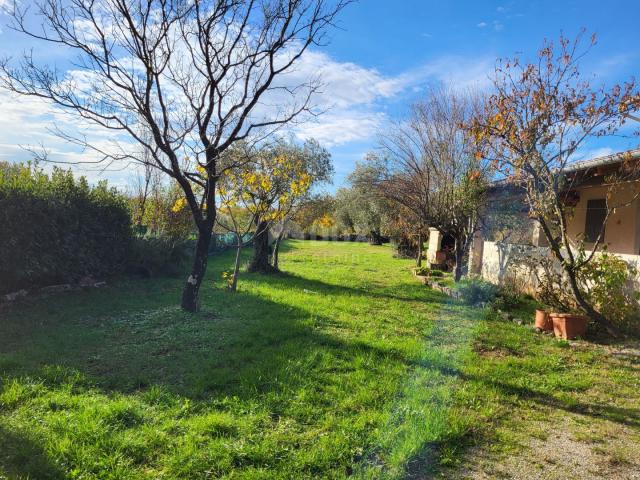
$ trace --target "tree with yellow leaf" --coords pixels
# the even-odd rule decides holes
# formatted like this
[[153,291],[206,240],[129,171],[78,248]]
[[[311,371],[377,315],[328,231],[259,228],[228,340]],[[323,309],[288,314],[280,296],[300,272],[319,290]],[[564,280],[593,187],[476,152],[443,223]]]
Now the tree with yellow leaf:
[[284,234],[287,217],[308,198],[313,186],[330,179],[333,169],[329,153],[314,140],[309,140],[302,145],[280,140],[273,144],[256,149],[234,150],[231,155],[244,157],[245,161],[241,162],[234,160],[236,167],[231,169],[218,187],[218,194],[221,203],[219,225],[225,229],[234,233],[237,239],[237,252],[232,284],[232,290],[237,284],[242,234],[254,229],[254,251],[248,270],[266,273],[278,270],[277,260],[274,265],[269,262],[269,230],[275,224],[280,223],[280,232],[277,239],[273,258],[277,258],[277,248]]

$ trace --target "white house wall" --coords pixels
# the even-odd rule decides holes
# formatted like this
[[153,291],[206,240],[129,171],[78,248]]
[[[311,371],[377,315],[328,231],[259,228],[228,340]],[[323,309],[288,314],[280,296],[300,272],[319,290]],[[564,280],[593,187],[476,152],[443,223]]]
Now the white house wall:
[[[499,285],[507,284],[527,293],[535,294],[537,287],[536,272],[540,275],[544,262],[549,263],[554,270],[561,274],[561,266],[553,257],[549,247],[538,247],[485,241],[482,248],[482,256],[481,277],[490,282]],[[636,268],[637,273],[632,282],[633,290],[640,290],[640,255],[616,254],[630,265]],[[522,259],[527,259],[525,264]]]

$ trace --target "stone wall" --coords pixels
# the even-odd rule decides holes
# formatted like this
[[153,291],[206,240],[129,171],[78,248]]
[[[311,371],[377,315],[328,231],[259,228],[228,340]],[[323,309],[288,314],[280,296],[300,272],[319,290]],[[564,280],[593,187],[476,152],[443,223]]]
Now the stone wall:
[[[480,269],[481,277],[492,283],[500,285],[508,284],[525,292],[535,294],[538,285],[537,278],[542,272],[544,268],[551,268],[561,275],[561,268],[548,247],[537,247],[529,245],[522,245],[484,241],[482,248],[482,264]],[[634,267],[638,273],[633,280],[633,290],[640,290],[640,255],[615,254]]]

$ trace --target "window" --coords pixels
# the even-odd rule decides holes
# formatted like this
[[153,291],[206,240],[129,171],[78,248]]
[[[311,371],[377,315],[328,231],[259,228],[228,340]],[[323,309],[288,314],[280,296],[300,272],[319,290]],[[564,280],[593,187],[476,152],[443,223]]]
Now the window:
[[595,242],[597,239],[604,224],[607,213],[606,199],[592,199],[587,201],[587,206],[585,230],[585,241],[590,242]]

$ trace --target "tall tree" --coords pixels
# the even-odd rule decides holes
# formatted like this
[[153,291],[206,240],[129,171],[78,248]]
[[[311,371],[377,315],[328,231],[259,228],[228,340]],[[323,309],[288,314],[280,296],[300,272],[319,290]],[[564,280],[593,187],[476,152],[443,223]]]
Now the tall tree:
[[340,188],[336,193],[334,206],[336,219],[342,228],[352,233],[366,235],[370,244],[375,245],[382,245],[383,234],[387,226],[389,206],[384,197],[380,196],[371,188],[373,179],[378,175],[376,169],[368,163],[357,163],[355,169],[348,177],[349,187]]
[[605,217],[600,229],[586,253],[583,239],[571,239],[568,233],[568,223],[573,207],[570,200],[572,188],[580,183],[580,175],[575,175],[570,171],[577,152],[590,139],[616,134],[629,115],[640,107],[640,96],[633,81],[612,88],[594,87],[580,73],[579,62],[595,43],[595,35],[584,48],[583,32],[572,41],[562,36],[557,43],[545,41],[535,61],[526,63],[517,58],[503,60],[496,68],[494,83],[495,93],[489,97],[484,111],[475,118],[470,127],[478,147],[478,154],[490,159],[501,173],[524,193],[531,217],[539,223],[554,256],[560,264],[578,308],[615,334],[610,322],[588,300],[578,281],[579,274],[591,261],[602,243],[607,220],[614,209],[622,206],[613,194],[623,184],[638,177],[636,163],[623,160],[621,168],[607,178],[608,191]]
[[[253,205],[248,208],[262,212],[256,218],[256,233],[254,237],[254,252],[248,267],[250,271],[266,273],[277,271],[277,266],[269,263],[269,231],[274,222],[286,222],[287,218],[308,198],[313,187],[331,180],[333,169],[330,153],[314,140],[308,140],[302,146],[292,142],[280,141],[259,156],[261,160],[256,166],[257,173],[263,179],[253,186],[248,185],[246,190]],[[284,227],[279,232],[284,235]],[[278,239],[275,246],[279,247]]]
[[380,191],[391,200],[403,206],[412,213],[416,223],[416,234],[426,227],[433,227],[455,239],[455,280],[459,280],[463,274],[464,260],[469,250],[473,235],[479,227],[479,220],[484,200],[484,190],[491,171],[489,163],[481,157],[476,156],[470,136],[464,127],[465,122],[469,121],[476,107],[477,101],[473,95],[451,92],[444,88],[434,88],[419,102],[413,105],[411,117],[381,136],[381,155],[377,161],[379,176],[375,183]]
[[348,0],[340,0],[330,3],[324,0],[106,0],[98,2],[91,0],[35,0],[31,2],[14,2],[11,27],[33,38],[76,53],[75,70],[64,73],[38,61],[27,51],[17,65],[6,58],[0,61],[0,85],[15,93],[42,98],[76,115],[86,122],[113,132],[114,143],[123,138],[144,147],[150,160],[130,153],[129,142],[107,150],[83,137],[60,132],[66,139],[96,152],[104,163],[119,161],[150,163],[180,184],[198,232],[193,265],[182,294],[182,307],[190,312],[198,309],[198,294],[206,270],[208,249],[216,216],[216,183],[226,172],[219,164],[220,156],[237,141],[262,138],[306,112],[314,113],[310,99],[319,86],[314,78],[297,85],[287,85],[282,78],[311,46],[321,44],[328,29]]
[[[230,170],[218,185],[218,193],[221,203],[221,213],[217,223],[227,230],[234,233],[237,240],[237,250],[235,267],[230,286],[233,291],[236,287],[239,268],[240,251],[244,235],[254,228],[254,251],[248,270],[267,273],[277,269],[277,264],[273,265],[269,263],[269,228],[275,222],[284,222],[294,209],[306,198],[314,185],[329,180],[333,170],[330,154],[314,140],[309,140],[303,145],[281,140],[269,146],[264,146],[256,151],[237,148],[227,152],[223,160],[238,166]],[[238,156],[245,157],[246,161],[239,161],[233,157]]]

